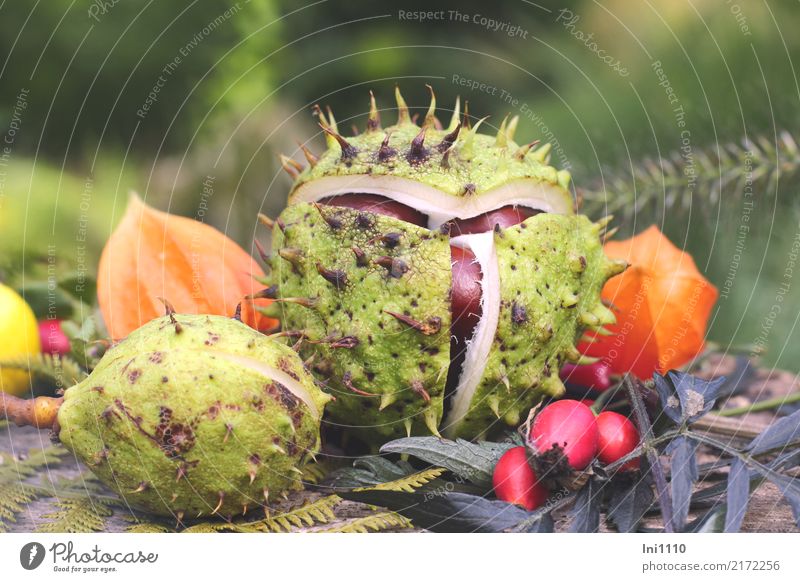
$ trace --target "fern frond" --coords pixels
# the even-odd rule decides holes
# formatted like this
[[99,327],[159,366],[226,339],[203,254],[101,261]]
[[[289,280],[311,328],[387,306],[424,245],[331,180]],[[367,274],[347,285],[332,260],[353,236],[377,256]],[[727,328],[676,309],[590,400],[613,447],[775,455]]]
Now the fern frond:
[[38,526],[35,531],[42,533],[86,533],[104,531],[106,519],[114,513],[105,502],[100,501],[86,497],[81,499],[62,499],[54,503],[60,510],[41,516],[51,520]]
[[260,531],[283,532],[289,532],[295,527],[307,527],[319,524],[324,524],[337,518],[332,509],[342,501],[338,495],[329,495],[282,513],[271,516],[261,521],[242,525],[257,527]]
[[174,531],[165,525],[149,522],[140,521],[126,528],[126,533],[170,533]]
[[663,158],[647,158],[623,170],[604,169],[603,176],[595,179],[589,187],[580,189],[584,202],[584,212],[589,215],[614,214],[621,218],[628,218],[645,209],[661,203],[671,211],[686,209],[699,202],[703,208],[714,206],[724,197],[726,204],[743,196],[745,190],[768,193],[772,190],[778,177],[783,181],[800,178],[800,147],[789,132],[783,130],[775,142],[764,137],[685,152],[676,151]]
[[416,489],[432,481],[442,475],[447,470],[440,467],[433,467],[396,480],[383,483],[374,486],[355,489],[355,491],[375,490],[388,491],[400,491],[412,493]]
[[38,497],[37,491],[33,488],[20,483],[15,484],[10,484],[0,485],[0,532],[6,532],[10,529],[9,524],[16,522],[16,515],[25,510],[25,506],[34,500]]
[[0,360],[0,368],[25,370],[34,375],[42,376],[66,386],[74,384],[84,379],[87,375],[77,362],[68,357],[40,353],[40,354],[22,356]]
[[313,462],[305,465],[302,469],[302,474],[301,481],[305,483],[316,484],[325,479],[330,472],[330,468],[326,463],[320,462]]
[[223,531],[230,530],[233,524],[219,522],[203,521],[181,530],[181,533],[218,533]]
[[30,449],[27,453],[26,457],[18,459],[11,455],[6,453],[0,453],[0,485],[7,483],[18,483],[23,479],[37,473],[40,468],[46,466],[53,466],[61,462],[62,458],[70,452],[65,448],[60,446],[51,446],[40,449]]
[[354,519],[342,524],[327,528],[316,530],[315,533],[363,533],[412,528],[413,526],[410,520],[394,512],[381,512],[368,515],[364,517]]

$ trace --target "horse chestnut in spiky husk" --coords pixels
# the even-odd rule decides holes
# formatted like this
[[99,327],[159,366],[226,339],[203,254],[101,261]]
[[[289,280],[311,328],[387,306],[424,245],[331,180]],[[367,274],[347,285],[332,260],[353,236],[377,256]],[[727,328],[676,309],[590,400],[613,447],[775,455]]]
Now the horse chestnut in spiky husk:
[[294,350],[253,330],[238,321],[218,316],[172,314],[149,322],[108,351],[90,376],[65,392],[54,427],[61,442],[79,456],[103,482],[120,493],[131,506],[160,514],[193,517],[211,514],[227,516],[265,503],[268,495],[299,487],[299,467],[318,450],[320,418],[329,396],[320,391]]
[[277,300],[270,312],[281,319],[284,330],[303,335],[301,355],[313,359],[313,368],[337,399],[328,407],[333,421],[361,432],[366,439],[376,443],[407,433],[476,438],[519,423],[523,413],[544,396],[558,396],[565,390],[557,374],[564,361],[586,362],[574,347],[586,326],[597,330],[614,321],[613,313],[601,303],[599,292],[606,280],[624,269],[625,264],[605,258],[600,240],[607,221],[595,224],[575,213],[568,188],[569,174],[547,165],[549,146],[517,145],[512,141],[518,118],[503,122],[495,136],[480,135],[467,116],[461,122],[458,104],[447,129],[436,120],[434,98],[420,128],[412,122],[405,102],[397,90],[398,123],[382,131],[373,98],[366,132],[350,139],[340,136],[334,117],[317,110],[329,147],[319,158],[303,146],[308,168],[283,156],[283,165],[295,178],[287,207],[273,224],[271,294]]

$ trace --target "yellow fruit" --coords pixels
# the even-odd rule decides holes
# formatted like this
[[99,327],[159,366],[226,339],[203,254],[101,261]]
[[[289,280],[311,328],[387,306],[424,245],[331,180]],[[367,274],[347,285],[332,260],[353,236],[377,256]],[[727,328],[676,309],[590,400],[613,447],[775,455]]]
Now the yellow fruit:
[[[37,321],[33,312],[28,304],[12,289],[0,283],[0,361],[20,358],[27,355],[40,353],[40,344]],[[0,391],[19,396],[27,393],[30,385],[30,378],[28,373],[20,370],[4,369],[0,365]]]

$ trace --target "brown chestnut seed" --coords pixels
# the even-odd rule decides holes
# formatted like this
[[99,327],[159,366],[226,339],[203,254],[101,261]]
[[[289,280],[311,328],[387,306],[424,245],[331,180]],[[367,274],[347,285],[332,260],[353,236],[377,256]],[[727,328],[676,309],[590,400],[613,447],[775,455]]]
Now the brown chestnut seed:
[[320,204],[350,208],[396,218],[403,221],[423,227],[427,226],[428,220],[425,214],[400,203],[378,195],[359,193],[345,194],[323,198],[319,200]]
[[446,399],[451,396],[457,386],[461,374],[461,370],[466,354],[466,343],[472,336],[482,313],[481,302],[482,291],[481,287],[482,273],[473,253],[469,250],[451,245],[452,284],[451,299],[451,310],[452,316],[450,346],[451,364],[448,373],[445,390]]
[[526,207],[518,206],[505,206],[500,208],[478,216],[466,219],[455,219],[450,222],[451,228],[451,236],[480,233],[492,230],[497,226],[503,229],[519,224],[528,218],[540,213],[541,211]]

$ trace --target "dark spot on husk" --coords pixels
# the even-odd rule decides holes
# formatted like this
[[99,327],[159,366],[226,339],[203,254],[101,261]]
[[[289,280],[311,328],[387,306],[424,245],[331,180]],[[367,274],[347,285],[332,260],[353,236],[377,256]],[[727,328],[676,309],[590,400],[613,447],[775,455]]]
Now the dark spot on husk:
[[285,357],[281,357],[278,362],[279,369],[295,380],[299,380],[299,377],[295,371],[291,361]]
[[287,388],[281,383],[275,381],[264,385],[264,390],[270,397],[281,404],[286,410],[293,410],[297,407],[299,402],[296,396]]
[[373,218],[368,214],[361,212],[359,212],[355,219],[355,223],[358,228],[364,229],[368,229],[372,227],[374,222]]
[[195,436],[193,428],[187,424],[177,422],[173,422],[173,413],[171,409],[161,405],[159,413],[159,422],[156,428],[153,437],[159,444],[166,456],[170,458],[182,455],[193,447],[195,443]]
[[528,317],[526,307],[515,302],[513,302],[511,309],[511,319],[514,324],[522,324],[528,321]]

